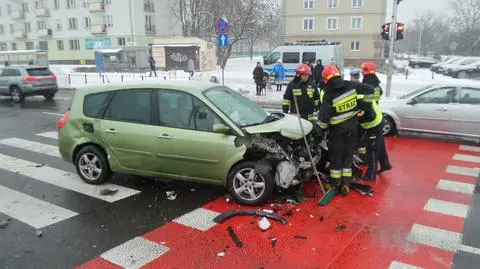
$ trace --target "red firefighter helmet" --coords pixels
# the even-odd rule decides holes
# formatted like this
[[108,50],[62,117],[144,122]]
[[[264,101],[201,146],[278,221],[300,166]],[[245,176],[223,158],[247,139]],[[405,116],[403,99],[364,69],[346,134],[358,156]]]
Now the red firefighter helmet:
[[297,67],[296,74],[298,76],[302,76],[300,75],[306,74],[311,75],[312,73],[312,71],[310,67],[306,64],[301,64]]
[[324,69],[322,73],[322,76],[325,84],[327,84],[330,79],[334,77],[340,76],[340,72],[336,66],[334,65],[327,65]]
[[361,68],[363,76],[364,75],[371,74],[375,74],[376,72],[376,63],[371,61],[367,61],[363,63],[362,62]]

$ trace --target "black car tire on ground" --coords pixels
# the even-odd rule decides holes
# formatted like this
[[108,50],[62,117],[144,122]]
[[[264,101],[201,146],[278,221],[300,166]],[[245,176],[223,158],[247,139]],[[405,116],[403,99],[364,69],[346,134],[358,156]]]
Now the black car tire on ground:
[[24,96],[20,88],[16,86],[12,86],[10,90],[10,95],[13,101],[13,102],[18,103],[22,103],[24,100]]
[[[103,183],[109,179],[111,175],[111,172],[107,158],[104,152],[97,147],[92,145],[87,145],[79,150],[76,155],[74,163],[78,174],[82,180],[89,184],[98,185]],[[94,172],[99,175],[94,178],[88,178],[88,174],[85,170],[89,170],[89,167],[93,170],[93,166],[100,168],[100,172]],[[91,163],[86,163],[85,158],[93,162]],[[87,166],[87,168],[84,167]]]
[[55,93],[47,93],[43,95],[47,101],[48,99],[49,101],[54,99],[55,95]]
[[[227,178],[227,187],[229,192],[234,199],[239,203],[245,205],[260,205],[266,202],[273,192],[275,188],[275,184],[273,176],[271,171],[263,173],[255,173],[254,178],[250,179],[246,176],[250,171],[254,170],[257,163],[252,161],[245,161],[234,166],[230,171]],[[241,195],[245,195],[251,187],[255,193],[254,183],[262,183],[262,181],[264,185],[263,190],[258,192],[258,197],[251,199],[247,199]],[[243,185],[246,189],[240,194],[236,192],[243,187],[238,184],[239,179],[236,178],[239,173],[243,175],[247,182]],[[261,188],[257,188],[258,191]]]
[[394,120],[389,116],[385,114],[383,115],[384,119],[384,123],[383,134],[385,136],[395,135],[396,133],[396,128]]

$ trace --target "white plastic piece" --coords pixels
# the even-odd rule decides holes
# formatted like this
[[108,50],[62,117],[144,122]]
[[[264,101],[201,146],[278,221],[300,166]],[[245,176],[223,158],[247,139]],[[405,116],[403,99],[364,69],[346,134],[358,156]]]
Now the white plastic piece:
[[258,225],[261,230],[264,231],[268,230],[269,229],[271,225],[267,218],[265,217],[263,217],[259,222],[258,220]]

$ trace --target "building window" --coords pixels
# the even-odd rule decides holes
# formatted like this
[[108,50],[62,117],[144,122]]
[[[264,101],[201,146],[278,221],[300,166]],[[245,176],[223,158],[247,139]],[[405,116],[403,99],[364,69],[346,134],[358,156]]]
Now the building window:
[[113,27],[113,19],[112,15],[106,15],[103,17],[104,23],[106,26],[107,27]]
[[304,0],[304,9],[314,9],[315,7],[315,0]]
[[6,51],[7,49],[7,44],[5,43],[0,43],[0,51]]
[[76,5],[75,0],[66,0],[66,5],[68,9],[72,9],[76,7]]
[[327,0],[327,7],[330,8],[338,8],[339,6],[339,0]]
[[48,42],[46,41],[41,41],[38,44],[39,51],[40,50],[48,51]]
[[60,32],[61,30],[62,32],[62,25],[61,20],[58,20],[57,18],[56,23],[56,30]]
[[91,18],[89,17],[85,17],[85,28],[91,28]]
[[45,7],[45,3],[44,0],[39,0],[35,1],[35,7],[36,9],[43,8]]
[[72,30],[76,30],[77,28],[77,19],[75,18],[69,18],[68,21],[68,29]]
[[4,26],[2,25],[0,25],[0,35],[4,35]]
[[327,30],[337,30],[338,24],[338,18],[327,18]]
[[13,34],[15,30],[14,28],[14,24],[10,24],[10,34]]
[[104,4],[109,5],[111,4],[111,0],[104,0]]
[[37,21],[37,30],[39,30],[46,29],[45,22],[46,21]]
[[32,42],[26,42],[25,45],[26,50],[34,50],[34,43]]
[[15,50],[13,51],[17,50],[17,45],[14,41],[12,44],[11,42],[11,46],[12,50]]
[[7,6],[7,13],[10,17],[11,13],[11,10],[12,12],[11,7],[11,6],[9,3]]
[[56,9],[60,9],[60,0],[54,0],[54,8]]
[[313,30],[314,26],[314,19],[312,18],[308,18],[310,19],[304,19],[303,22],[303,30],[305,31],[309,31]]
[[22,5],[23,11],[24,13],[28,13],[29,11],[29,7],[27,2],[23,2]]
[[352,17],[351,20],[351,29],[362,29],[362,17]]
[[2,7],[0,5],[0,16],[2,16]]
[[70,50],[80,50],[80,44],[79,40],[69,40]]
[[125,37],[122,37],[118,38],[118,45],[120,46],[124,46],[126,45],[126,41]]
[[25,22],[24,24],[25,28],[25,32],[28,33],[32,32],[31,31],[31,26],[30,22]]
[[62,40],[57,40],[57,47],[59,51],[63,51],[64,49],[64,44]]
[[360,42],[358,41],[352,41],[351,44],[351,51],[360,51]]
[[352,8],[361,8],[363,5],[363,0],[352,0]]

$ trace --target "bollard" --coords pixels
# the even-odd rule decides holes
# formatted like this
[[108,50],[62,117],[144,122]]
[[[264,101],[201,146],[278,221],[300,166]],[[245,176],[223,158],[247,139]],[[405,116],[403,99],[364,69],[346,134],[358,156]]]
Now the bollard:
[[103,74],[102,77],[103,84],[105,84],[105,76]]
[[68,74],[68,77],[69,85],[71,85],[71,74]]
[[434,78],[434,74],[435,74],[432,70],[432,81]]
[[86,83],[87,85],[87,74],[84,74],[85,85]]
[[409,70],[407,67],[405,74],[406,72],[406,76],[405,79],[408,79],[409,71]]
[[166,76],[164,76],[164,80],[167,80]]
[[144,76],[142,74],[141,79],[142,77],[142,82],[144,80]]
[[124,77],[122,73],[121,78],[121,82],[123,82],[124,81]]

